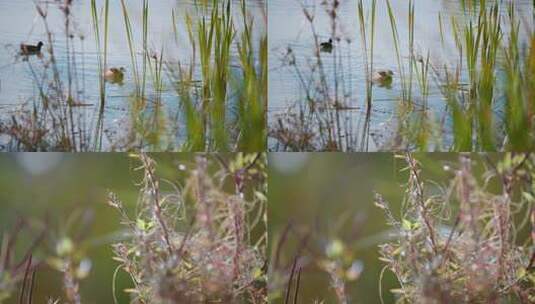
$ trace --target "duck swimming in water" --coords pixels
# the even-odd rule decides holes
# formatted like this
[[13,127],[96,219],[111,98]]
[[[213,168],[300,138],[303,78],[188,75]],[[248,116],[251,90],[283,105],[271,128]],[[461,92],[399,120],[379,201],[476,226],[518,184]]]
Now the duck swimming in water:
[[392,78],[394,74],[393,71],[389,70],[378,70],[373,73],[372,78],[372,83],[376,84],[382,87],[386,86],[387,87],[391,85],[393,80]]
[[332,38],[327,42],[322,42],[320,45],[320,51],[322,52],[331,53],[333,49],[333,42]]
[[40,41],[37,45],[23,44],[23,42],[20,46],[20,50],[22,55],[32,55],[39,54],[41,51],[42,46],[44,45],[43,42]]
[[103,74],[104,79],[109,82],[114,84],[118,84],[122,85],[124,78],[125,68],[121,67],[119,68],[111,67],[113,68],[106,69]]

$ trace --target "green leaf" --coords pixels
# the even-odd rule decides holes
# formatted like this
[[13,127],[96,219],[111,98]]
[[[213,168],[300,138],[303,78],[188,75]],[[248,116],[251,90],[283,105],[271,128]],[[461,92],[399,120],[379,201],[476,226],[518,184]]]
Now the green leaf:
[[535,199],[531,193],[527,192],[522,192],[522,195],[524,199],[528,202],[534,202],[535,200]]
[[519,280],[523,278],[526,274],[526,269],[523,267],[522,267],[517,270],[516,275],[517,280]]
[[144,220],[139,218],[136,221],[136,225],[138,229],[145,231],[146,224]]
[[402,228],[406,230],[411,230],[412,224],[409,220],[405,219],[402,219]]
[[255,195],[259,200],[264,202],[268,200],[265,194],[259,191],[255,191]]
[[56,245],[56,252],[58,256],[66,256],[72,253],[74,249],[74,245],[72,241],[67,237],[63,237]]
[[345,250],[345,246],[343,242],[337,239],[331,241],[328,245],[326,249],[326,253],[329,258],[336,258],[341,256]]

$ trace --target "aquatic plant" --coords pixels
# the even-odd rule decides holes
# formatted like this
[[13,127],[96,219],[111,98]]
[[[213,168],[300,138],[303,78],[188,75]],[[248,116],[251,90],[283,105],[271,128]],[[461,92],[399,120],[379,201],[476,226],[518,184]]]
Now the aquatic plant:
[[[193,56],[189,62],[175,63],[171,56],[165,56],[163,44],[159,52],[150,50],[149,26],[152,17],[149,1],[142,1],[139,31],[126,1],[121,1],[119,12],[111,12],[109,0],[99,5],[97,1],[90,1],[91,19],[97,53],[99,91],[97,104],[91,104],[89,94],[85,91],[84,52],[85,35],[75,33],[71,1],[63,3],[36,3],[36,9],[42,20],[47,33],[46,52],[36,60],[26,60],[39,94],[32,99],[33,103],[3,117],[0,123],[0,131],[6,138],[5,150],[24,151],[126,151],[134,150],[170,151],[234,151],[264,151],[266,143],[267,74],[267,33],[261,31],[263,19],[254,19],[246,1],[240,3],[211,1],[203,1],[195,4],[202,16],[185,15]],[[120,128],[110,125],[108,112],[107,91],[110,86],[103,75],[109,70],[109,19],[113,13],[120,14],[130,57],[130,65],[127,69],[133,80],[132,94],[123,99],[127,109]],[[65,20],[63,29],[66,39],[67,64],[64,72],[55,52],[58,43],[52,38],[56,34],[48,25],[48,10],[56,6],[63,14]],[[177,103],[163,102],[162,93],[168,90],[167,86],[175,87]],[[177,33],[177,15],[172,11],[173,29]],[[75,38],[81,39],[82,51],[78,50]],[[200,57],[201,69],[197,71],[197,57]],[[168,54],[175,55],[172,47]],[[203,87],[199,92],[197,86]]]
[[[368,150],[368,129],[370,116],[366,115],[363,121],[355,121],[355,116],[352,110],[359,109],[352,99],[352,85],[346,77],[349,73],[351,55],[347,53],[354,39],[345,35],[340,29],[341,25],[340,14],[340,1],[322,1],[320,5],[324,13],[328,18],[329,36],[332,46],[326,51],[322,46],[323,36],[316,30],[316,6],[311,7],[302,3],[302,13],[310,29],[312,37],[312,55],[307,57],[307,64],[302,66],[297,60],[298,55],[292,47],[288,46],[281,55],[283,66],[296,76],[304,100],[296,100],[294,105],[289,107],[287,111],[275,115],[269,126],[269,136],[276,141],[270,150],[283,151],[339,151]],[[363,127],[362,131],[355,135],[352,131],[356,125]],[[373,58],[373,46],[370,51]],[[371,98],[371,89],[368,94]],[[373,33],[371,43],[373,45]],[[368,101],[364,106],[369,105]]]
[[96,0],[91,0],[91,12],[93,25],[94,29],[98,55],[98,64],[99,80],[100,92],[99,90],[100,98],[100,108],[96,125],[93,146],[93,148],[96,152],[102,148],[102,138],[103,118],[106,101],[106,82],[104,78],[104,73],[107,69],[108,39],[109,17],[109,1],[107,0],[104,7],[104,24],[102,27],[102,31],[104,34],[103,43],[104,45],[102,49],[101,36],[101,28],[99,22]]
[[[195,22],[192,16],[186,14],[186,24],[193,55],[189,63],[168,64],[169,73],[179,97],[186,123],[187,140],[183,149],[189,151],[219,150],[224,151],[240,149],[240,151],[264,151],[266,144],[267,75],[267,33],[260,33],[260,38],[254,40],[254,29],[260,25],[251,17],[246,1],[242,0],[240,4],[241,21],[234,20],[233,13],[235,4],[230,1],[211,1],[211,13],[210,18],[203,16]],[[233,47],[236,47],[238,55],[238,74],[234,73],[235,68],[231,68],[231,56]],[[199,56],[201,80],[197,82],[194,78],[196,74],[197,65],[196,56],[198,51]],[[233,127],[229,129],[229,122]],[[254,45],[257,40],[259,45]]]
[[[441,92],[447,104],[447,112],[449,116],[435,122],[429,115],[425,102],[421,110],[411,109],[401,109],[406,114],[400,115],[397,138],[403,139],[387,146],[396,149],[442,150],[461,151],[528,151],[532,145],[533,131],[531,125],[532,115],[529,110],[531,102],[529,96],[533,90],[532,74],[528,72],[531,53],[527,50],[523,52],[524,44],[530,45],[534,39],[532,31],[526,30],[523,34],[526,40],[520,39],[520,29],[523,22],[516,15],[517,8],[513,2],[505,6],[501,2],[470,1],[461,3],[466,15],[460,18],[452,17],[453,38],[458,50],[457,66],[438,67],[429,57],[425,58],[410,51],[410,58],[417,58],[422,68],[417,78],[425,101],[430,75],[434,75]],[[444,138],[451,132],[452,138],[451,143],[444,139],[433,142],[428,140],[430,133]],[[444,40],[442,16],[438,15],[442,42]],[[466,68],[467,84],[463,83]],[[411,120],[415,113],[419,119]],[[392,22],[393,33],[397,29]],[[415,30],[410,27],[409,34]],[[445,120],[450,119],[451,125]]]
[[[270,149],[278,151],[292,150],[323,151],[337,150],[350,151],[387,150],[432,151],[529,151],[533,145],[533,77],[532,66],[534,34],[531,21],[518,15],[520,3],[477,0],[458,3],[461,14],[452,16],[447,20],[439,12],[437,29],[443,46],[446,40],[452,40],[456,48],[451,62],[443,63],[427,49],[419,50],[415,44],[418,3],[409,0],[407,12],[396,11],[391,1],[385,0],[386,23],[391,33],[391,43],[397,68],[394,79],[399,85],[399,96],[395,97],[391,119],[385,119],[372,125],[374,111],[379,111],[374,103],[373,87],[369,79],[374,67],[374,48],[376,1],[356,1],[364,76],[367,80],[365,92],[357,93],[365,102],[362,107],[355,105],[352,83],[345,86],[350,88],[337,95],[339,83],[344,83],[343,66],[336,50],[342,48],[342,39],[330,33],[334,37],[333,60],[326,66],[327,54],[314,53],[314,64],[300,61],[290,45],[282,55],[283,64],[294,73],[299,84],[298,97],[283,111],[273,114],[269,127],[271,139]],[[339,22],[336,10],[341,1],[321,1],[330,22]],[[314,26],[315,10],[306,5],[302,11],[310,26],[314,39],[318,39]],[[409,21],[406,28],[400,29],[400,19]],[[445,27],[451,27],[450,37],[446,37]],[[444,101],[444,106],[438,105],[438,100]],[[388,127],[377,129],[379,124]],[[432,97],[433,105],[429,101],[431,93]]]
[[64,20],[65,47],[67,56],[67,62],[66,78],[62,76],[56,55],[53,34],[48,22],[48,12],[50,8],[48,4],[36,3],[35,7],[46,33],[46,53],[49,57],[44,57],[42,53],[37,54],[37,66],[26,55],[22,56],[27,65],[37,89],[38,93],[29,105],[15,111],[0,123],[0,133],[9,137],[6,150],[27,151],[45,151],[49,150],[62,151],[87,151],[91,145],[91,137],[85,128],[87,115],[86,106],[83,102],[84,97],[79,75],[84,73],[77,67],[77,62],[84,61],[78,58],[78,53],[74,44],[74,39],[79,39],[83,45],[84,35],[75,35],[72,25],[71,2],[66,2],[59,4],[52,4],[62,13]]
[[367,83],[366,88],[367,105],[368,113],[372,106],[372,94],[373,87],[372,78],[372,74],[374,70],[374,51],[375,29],[376,7],[376,0],[372,1],[371,6],[370,19],[371,17],[370,34],[370,50],[368,53],[367,29],[367,25],[365,19],[365,11],[363,1],[359,0],[358,5],[358,15],[360,30],[360,34],[362,42],[362,46],[364,53],[364,58],[366,73],[366,79]]
[[[247,19],[247,12],[246,1],[242,1],[241,10],[243,17],[243,31],[241,35],[241,39],[238,43],[238,51],[242,72],[239,99],[238,104],[237,118],[240,129],[239,139],[237,147],[239,151],[251,152],[256,151],[265,151],[267,147],[267,131],[268,79],[268,36],[264,33],[259,40],[257,46],[254,45],[253,31],[255,24],[253,19]],[[255,50],[258,50],[259,54],[255,56]],[[267,24],[267,20],[264,20],[264,24]]]

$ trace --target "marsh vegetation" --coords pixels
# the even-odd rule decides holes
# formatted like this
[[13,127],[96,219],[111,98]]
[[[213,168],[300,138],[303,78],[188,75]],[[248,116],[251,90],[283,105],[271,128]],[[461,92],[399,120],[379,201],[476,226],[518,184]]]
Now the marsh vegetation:
[[[5,47],[0,53],[0,102],[3,110],[0,127],[2,150],[21,151],[264,151],[266,142],[265,115],[267,104],[267,34],[264,2],[243,0],[178,2],[174,1],[145,1],[137,2],[101,0],[83,1],[29,1],[3,2],[1,11],[2,27],[11,29],[2,36]],[[40,50],[33,51],[39,40]]]
[[[288,10],[300,18],[288,19],[280,1],[272,1],[269,5],[270,19],[274,25],[270,29],[270,69],[269,150],[276,151],[368,151],[391,150],[428,151],[527,151],[533,147],[533,121],[535,37],[533,27],[533,1],[445,1],[331,0],[327,1],[294,1]],[[331,50],[323,49],[321,44],[333,40]],[[282,23],[291,30],[282,31]]]

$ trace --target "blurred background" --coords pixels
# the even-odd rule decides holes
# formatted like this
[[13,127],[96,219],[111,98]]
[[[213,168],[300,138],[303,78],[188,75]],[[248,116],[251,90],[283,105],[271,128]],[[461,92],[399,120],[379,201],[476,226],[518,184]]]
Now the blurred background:
[[[106,204],[109,190],[115,192],[128,209],[133,212],[139,188],[135,185],[142,179],[142,172],[134,170],[140,163],[126,154],[106,153],[66,154],[53,153],[18,153],[0,155],[0,239],[12,233],[16,226],[22,221],[27,228],[22,229],[17,238],[15,255],[12,259],[19,262],[27,249],[46,227],[47,237],[33,253],[34,262],[41,262],[36,272],[34,291],[34,303],[45,303],[48,298],[64,299],[62,287],[62,274],[48,266],[47,259],[68,247],[74,247],[84,264],[80,268],[84,273],[80,284],[82,303],[113,303],[112,288],[113,273],[118,263],[112,260],[111,244],[122,238],[122,228],[117,211]],[[161,178],[181,183],[187,175],[187,169],[192,168],[195,154],[179,153],[150,154],[157,161],[157,172]],[[129,297],[122,291],[131,286],[130,278],[123,272],[119,270],[116,282],[118,303],[129,303]],[[1,303],[18,303],[18,289],[12,297]]]
[[[272,303],[284,303],[289,273],[295,257],[300,256],[296,267],[302,267],[299,290],[299,303],[338,303],[330,275],[325,269],[331,259],[341,261],[343,273],[337,272],[345,281],[346,293],[349,297],[349,303],[380,303],[379,293],[380,275],[384,264],[379,259],[378,246],[388,240],[390,233],[383,210],[374,205],[374,193],[380,193],[391,205],[394,215],[398,217],[408,175],[402,170],[405,166],[404,160],[395,158],[392,153],[355,153],[351,154],[335,153],[269,153],[269,229],[271,262],[270,283],[270,299]],[[452,169],[457,167],[458,154],[450,153],[413,154],[422,164],[422,178],[434,181],[436,185],[428,183],[426,191],[439,191],[441,187],[447,187],[450,178],[454,176]],[[389,271],[385,271],[381,284],[384,303],[395,303],[391,290],[398,287],[396,279]],[[481,155],[473,154],[476,177],[481,175],[483,168]],[[500,155],[488,155],[492,159],[498,159]]]

